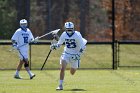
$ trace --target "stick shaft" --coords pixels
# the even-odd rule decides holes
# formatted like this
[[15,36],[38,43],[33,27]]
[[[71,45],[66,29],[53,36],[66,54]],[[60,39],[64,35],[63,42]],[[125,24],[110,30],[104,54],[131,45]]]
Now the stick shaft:
[[[47,35],[48,35],[55,31],[59,31],[61,29],[57,29],[55,30],[54,30],[41,36],[39,36],[39,39],[46,36]],[[27,43],[26,43],[20,46],[19,47],[19,48],[28,44],[31,43],[31,42]]]
[[[41,36],[39,36],[39,39],[46,36],[47,35],[54,33],[57,34],[60,29],[55,29],[57,30],[50,31],[50,32],[45,34]],[[27,43],[26,43],[18,47],[19,48],[24,46],[32,42],[34,41],[32,41]],[[13,49],[9,50],[12,51],[13,51]]]
[[46,36],[46,35],[53,34],[57,34],[60,29],[55,29],[57,30],[54,30],[41,36],[39,36],[39,39]]
[[43,64],[41,68],[42,71],[47,61],[52,50],[50,48],[50,50]]
[[47,35],[51,34],[51,32],[50,32],[48,33],[47,33],[41,36],[39,36],[39,39],[46,36]]

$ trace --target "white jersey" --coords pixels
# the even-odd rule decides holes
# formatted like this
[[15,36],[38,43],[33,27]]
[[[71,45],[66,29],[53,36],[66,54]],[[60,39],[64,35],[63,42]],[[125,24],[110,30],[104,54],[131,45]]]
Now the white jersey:
[[86,40],[81,36],[80,32],[76,31],[72,34],[74,35],[69,36],[66,32],[67,31],[63,32],[59,39],[58,44],[61,45],[64,43],[65,43],[64,52],[71,54],[78,54],[81,48],[82,48],[86,45],[87,41],[88,40]]
[[14,34],[11,39],[16,41],[18,46],[22,46],[22,45],[27,43],[28,44],[22,47],[20,47],[20,49],[24,49],[27,50],[29,46],[28,42],[29,43],[31,40],[35,39],[34,38],[30,30],[27,28],[27,31],[23,31],[20,27],[19,30],[18,28]]

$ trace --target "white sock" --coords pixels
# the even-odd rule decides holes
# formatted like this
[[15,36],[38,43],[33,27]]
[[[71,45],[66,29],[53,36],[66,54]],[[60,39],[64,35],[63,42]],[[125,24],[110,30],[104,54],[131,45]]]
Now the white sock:
[[17,69],[15,75],[19,75],[19,71]]
[[30,77],[32,76],[32,72],[29,70],[27,71]]
[[61,86],[63,84],[63,80],[61,80],[59,82]]

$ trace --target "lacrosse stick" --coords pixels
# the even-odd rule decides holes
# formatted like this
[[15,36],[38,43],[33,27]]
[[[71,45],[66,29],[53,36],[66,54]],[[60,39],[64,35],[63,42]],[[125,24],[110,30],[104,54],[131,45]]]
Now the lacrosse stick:
[[[55,29],[57,30],[50,31],[50,32],[40,36],[38,36],[33,40],[20,46],[17,47],[20,48],[28,44],[33,42],[37,39],[43,38],[44,37],[50,34],[57,34],[59,30],[60,32],[60,29],[59,29]],[[13,48],[8,51],[13,51],[14,49]]]
[[50,54],[52,50],[50,48],[50,50],[43,64],[41,68],[42,71],[47,61],[47,59],[48,59]]
[[[52,50],[51,48],[43,64],[41,68],[42,71],[44,67],[52,51]],[[54,44],[55,43],[56,45],[58,37],[55,33],[53,39],[53,40],[51,44]]]
[[55,29],[57,30],[54,30],[50,32],[38,37],[38,39],[39,39],[46,36],[46,35],[53,34],[57,34],[60,29]]

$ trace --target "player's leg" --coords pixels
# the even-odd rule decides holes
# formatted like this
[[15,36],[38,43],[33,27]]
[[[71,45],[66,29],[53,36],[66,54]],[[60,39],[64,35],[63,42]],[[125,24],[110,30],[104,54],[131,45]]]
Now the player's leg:
[[14,78],[19,79],[23,78],[19,76],[19,72],[21,69],[24,62],[21,60],[20,61],[18,64],[15,75],[14,74]]
[[77,69],[76,68],[72,68],[71,66],[70,71],[71,75],[74,75]]
[[61,58],[60,59],[61,68],[60,71],[60,75],[59,86],[55,89],[58,90],[63,90],[63,85],[65,73],[66,68],[68,60],[68,58],[67,54],[62,54]]
[[30,71],[28,58],[28,54],[27,50],[21,50],[20,53],[21,56],[23,61],[24,61],[24,66],[30,77],[30,79],[33,79],[35,76],[35,74],[34,74]]
[[60,75],[59,86],[55,89],[58,90],[63,90],[63,85],[65,73],[66,68],[67,64],[65,60],[61,60],[61,64]]
[[21,60],[20,61],[17,67],[17,70],[20,71],[24,62]]
[[29,62],[28,59],[25,59],[24,62],[24,66],[30,77],[30,79],[33,79],[35,77],[35,73],[34,75],[30,70],[29,66]]
[[61,64],[60,75],[60,80],[64,80],[65,72],[67,64],[65,60],[62,60]]
[[79,62],[81,61],[77,60],[74,60],[76,61],[71,62],[71,66],[70,71],[71,75],[74,75],[76,71],[79,66]]
[[14,74],[14,78],[18,79],[22,79],[22,77],[20,77],[19,73],[21,69],[24,62],[23,59],[22,55],[19,53],[20,62],[18,64],[15,75]]

